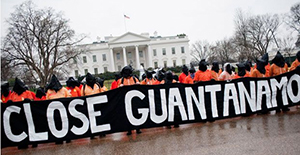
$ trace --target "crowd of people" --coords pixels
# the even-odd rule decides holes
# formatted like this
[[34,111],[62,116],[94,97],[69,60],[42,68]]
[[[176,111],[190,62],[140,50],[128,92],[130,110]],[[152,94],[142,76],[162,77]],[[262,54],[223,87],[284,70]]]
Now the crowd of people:
[[[189,69],[187,66],[183,65],[182,72],[179,76],[175,75],[172,71],[164,71],[162,68],[156,71],[145,70],[145,75],[144,73],[140,82],[139,78],[135,75],[133,75],[133,68],[129,65],[124,67],[119,74],[115,74],[115,78],[111,85],[110,90],[115,89],[119,87],[137,84],[144,85],[152,85],[178,83],[193,84],[197,82],[214,80],[215,81],[222,81],[240,78],[249,77],[259,78],[276,76],[293,70],[300,65],[300,50],[296,55],[296,59],[288,69],[288,65],[279,51],[271,62],[271,66],[269,62],[268,52],[260,58],[256,60],[256,63],[253,67],[251,62],[247,61],[236,64],[237,68],[236,70],[230,63],[225,63],[222,70],[219,68],[219,64],[217,61],[213,61],[211,69],[207,69],[209,64],[204,59],[199,62],[198,72],[192,65]],[[53,99],[71,97],[85,96],[100,93],[108,90],[104,84],[104,80],[100,78],[96,77],[89,73],[85,74],[85,81],[84,83],[71,77],[66,81],[66,87],[62,86],[57,77],[54,74],[51,79],[44,89],[39,87],[35,93],[30,91],[23,81],[18,78],[15,78],[15,82],[11,92],[9,89],[9,84],[5,83],[1,85],[1,102],[5,103],[23,101],[29,101],[33,100],[36,101]],[[136,133],[141,133],[140,129],[136,129]],[[129,135],[133,132],[128,131],[127,135]],[[174,127],[178,127],[178,124],[174,124]],[[281,109],[285,111],[289,109]]]

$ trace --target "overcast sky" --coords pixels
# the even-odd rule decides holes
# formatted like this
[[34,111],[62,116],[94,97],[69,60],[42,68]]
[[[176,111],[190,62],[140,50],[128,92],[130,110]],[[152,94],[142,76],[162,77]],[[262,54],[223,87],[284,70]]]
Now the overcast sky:
[[[297,0],[150,0],[146,1],[140,0],[32,0],[39,8],[52,7],[58,12],[63,12],[65,18],[70,20],[70,26],[78,34],[86,34],[90,36],[83,43],[91,43],[99,37],[103,40],[105,36],[113,35],[118,36],[125,33],[125,22],[127,31],[139,34],[147,31],[151,36],[156,30],[160,36],[172,36],[183,33],[187,34],[191,44],[197,40],[206,40],[210,42],[214,42],[232,36],[234,31],[234,19],[237,9],[241,9],[246,12],[249,12],[255,15],[259,14],[274,13],[281,14],[289,12],[291,6],[298,2]],[[15,6],[21,4],[25,0],[1,0],[1,37],[4,37],[7,27],[5,21],[15,9]],[[131,18],[125,20],[123,14],[125,14]]]

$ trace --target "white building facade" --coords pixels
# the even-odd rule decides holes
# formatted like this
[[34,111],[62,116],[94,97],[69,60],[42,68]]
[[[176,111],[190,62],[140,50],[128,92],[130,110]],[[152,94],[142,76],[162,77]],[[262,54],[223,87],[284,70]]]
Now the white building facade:
[[70,76],[75,76],[84,75],[88,72],[92,74],[99,74],[108,71],[112,72],[116,71],[120,71],[126,65],[130,64],[136,69],[141,69],[142,65],[146,69],[150,67],[154,68],[161,67],[170,67],[181,66],[185,64],[189,65],[191,58],[189,47],[189,39],[185,36],[175,36],[163,37],[155,35],[150,37],[148,33],[144,33],[140,35],[130,32],[128,32],[120,36],[116,37],[105,37],[105,41],[98,42],[91,44],[84,45],[87,50],[86,54],[81,54],[76,64],[70,71]]

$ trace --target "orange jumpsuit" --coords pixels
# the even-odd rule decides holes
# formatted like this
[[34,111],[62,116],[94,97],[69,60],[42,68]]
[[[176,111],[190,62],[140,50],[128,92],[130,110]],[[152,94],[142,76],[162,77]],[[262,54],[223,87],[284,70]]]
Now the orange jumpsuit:
[[250,76],[251,77],[258,78],[265,77],[265,75],[260,72],[256,69],[254,69]]
[[143,82],[142,80],[140,84],[143,85],[152,85],[156,82],[155,81],[154,79],[149,79],[147,78],[143,80]]
[[286,63],[285,63],[284,67],[280,67],[274,64],[272,64],[269,71],[269,75],[270,77],[275,76],[288,72],[288,67]]
[[46,100],[46,96],[42,96],[42,98],[35,97],[34,101],[37,101]]
[[47,100],[49,99],[53,99],[62,98],[71,97],[71,95],[68,90],[64,87],[63,87],[58,91],[56,92],[55,90],[49,89],[46,94],[46,98]]
[[233,79],[232,78],[232,77],[228,72],[224,71],[220,74],[219,79],[220,81],[229,80]]
[[111,88],[110,89],[112,90],[118,88],[118,83],[115,79],[111,84]]
[[108,91],[108,90],[106,86],[102,86],[104,87],[101,87],[101,92],[103,92]]
[[86,85],[82,87],[81,94],[83,96],[91,95],[99,93],[101,93],[101,88],[95,83],[93,87],[94,88],[92,88],[86,84]]
[[213,79],[217,81],[219,81],[219,73],[214,72],[216,71],[211,70],[211,74],[212,78]]
[[184,83],[185,79],[187,76],[185,73],[181,73],[179,76],[179,81],[180,83]]
[[270,63],[267,63],[269,64],[265,66],[266,74],[265,72],[265,77],[270,77],[269,73],[270,69]]
[[[131,78],[121,78],[118,82],[118,86],[121,87],[119,86],[123,86],[126,85],[124,86],[128,85],[139,84],[139,80],[137,78],[133,77],[129,77]],[[135,80],[133,79],[135,78]],[[123,84],[122,82],[123,80]]]
[[295,70],[298,65],[299,67],[300,63],[297,58],[292,64],[290,68],[290,71]]
[[212,78],[211,72],[208,70],[204,71],[204,72],[200,70],[198,70],[195,74],[194,81],[198,82],[199,81],[210,81]]
[[189,84],[193,84],[194,83],[194,79],[191,79],[193,78],[189,75],[185,78],[184,83]]
[[12,93],[11,92],[10,90],[9,93],[7,97],[5,97],[2,93],[1,96],[1,102],[3,103],[7,103],[7,102],[9,99]]
[[34,100],[34,95],[33,97],[31,91],[25,90],[27,91],[25,91],[20,95],[19,96],[16,92],[12,92],[10,96],[9,100],[12,100],[14,102],[22,101],[27,98],[31,100]]
[[66,88],[70,93],[72,97],[77,97],[81,96],[81,91],[77,86],[73,87],[75,88],[67,87]]
[[[162,84],[166,83],[165,82],[165,80],[163,80],[159,83]],[[172,80],[172,83],[177,83],[177,81],[176,80]]]

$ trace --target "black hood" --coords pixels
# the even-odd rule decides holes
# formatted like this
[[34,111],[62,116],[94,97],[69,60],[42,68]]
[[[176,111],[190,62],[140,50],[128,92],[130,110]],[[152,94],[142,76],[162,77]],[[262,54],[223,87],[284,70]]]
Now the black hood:
[[147,77],[145,73],[143,74],[142,75],[142,80],[146,79],[146,77]]
[[132,76],[132,74],[133,70],[131,66],[127,66],[123,67],[123,69],[121,71],[121,73],[122,77],[127,78],[131,76]]
[[230,74],[231,76],[232,72],[232,66],[228,63],[226,64],[225,65],[224,70]]
[[171,71],[167,71],[165,74],[165,83],[172,83],[173,79],[173,73]]
[[20,95],[24,92],[26,91],[25,85],[19,78],[15,78],[15,82],[13,87],[13,91],[15,92],[19,95]]
[[217,61],[215,61],[212,63],[212,67],[211,70],[215,71],[217,74],[219,71],[219,65]]
[[165,72],[162,68],[161,70],[157,71],[156,76],[158,81],[162,81],[165,77]]
[[265,68],[266,64],[266,61],[262,59],[257,59],[256,62],[257,67],[256,67],[259,72],[263,74],[267,73],[266,72]]
[[100,78],[101,77],[96,77],[96,82],[98,82],[102,88],[104,85],[104,79]]
[[45,92],[43,88],[39,87],[36,92],[36,97],[39,98],[43,98],[41,97],[46,96]]
[[188,67],[185,65],[183,65],[182,68],[182,72],[186,75],[188,75]]
[[261,58],[261,60],[265,61],[266,66],[267,65],[269,61],[269,58],[268,53],[265,53]]
[[82,83],[82,82],[85,77],[85,75],[83,76],[79,76],[78,79],[79,80],[77,80],[79,85],[84,83]]
[[298,51],[296,55],[297,60],[300,62],[300,51]]
[[244,63],[238,63],[240,64],[236,64],[238,68],[238,76],[243,76],[247,73],[246,72]]
[[53,75],[49,84],[48,85],[46,89],[48,90],[49,89],[53,90],[57,92],[58,91],[62,88],[62,86],[59,81],[55,75]]
[[146,78],[151,79],[153,78],[153,73],[154,75],[155,71],[151,71],[150,69],[150,71],[146,70],[145,72],[146,76]]
[[9,83],[8,82],[1,85],[1,94],[3,94],[6,98],[9,94]]
[[276,55],[272,61],[272,63],[273,63],[278,66],[280,67],[284,67],[285,63],[284,57],[283,57],[279,51],[278,51]]
[[173,75],[173,79],[176,81],[179,81],[179,79],[178,75]]
[[92,88],[93,88],[93,87],[96,82],[96,78],[92,75],[89,73],[87,73],[86,76],[86,84]]
[[196,71],[194,67],[192,66],[189,70],[190,73],[195,73]]
[[79,82],[74,79],[73,77],[69,77],[69,78],[66,82],[67,87],[74,88],[79,85]]
[[251,61],[247,61],[244,63],[246,71],[249,71],[250,72],[252,66],[252,62]]
[[208,63],[204,60],[206,59],[202,59],[199,63],[199,70],[203,71],[203,72],[207,70],[207,67]]

